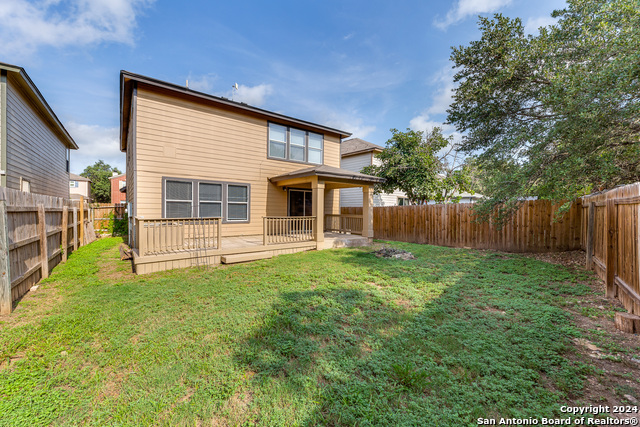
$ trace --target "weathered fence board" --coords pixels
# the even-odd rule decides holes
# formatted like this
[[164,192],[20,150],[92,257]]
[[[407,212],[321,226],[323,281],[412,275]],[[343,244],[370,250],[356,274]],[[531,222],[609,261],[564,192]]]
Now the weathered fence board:
[[[639,229],[640,225],[640,182],[616,188],[605,192],[582,197],[582,214],[583,219],[582,236],[582,246],[587,252],[587,268],[593,268],[600,278],[606,281],[607,296],[618,298],[629,312],[640,315],[640,247],[639,243],[640,235]],[[588,220],[593,214],[593,221]]]
[[[79,231],[87,228],[87,220],[82,228],[73,213],[79,211],[88,212],[87,207],[82,201],[76,201],[49,196],[27,193],[0,187],[0,202],[4,207],[0,212],[0,228],[0,274],[4,280],[0,280],[0,297],[10,296],[8,305],[0,299],[0,312],[5,315],[11,311],[12,303],[20,298],[35,284],[41,279],[48,277],[50,271],[59,263],[66,259],[69,253],[82,244],[78,240]],[[6,267],[3,263],[2,250],[7,250]]]

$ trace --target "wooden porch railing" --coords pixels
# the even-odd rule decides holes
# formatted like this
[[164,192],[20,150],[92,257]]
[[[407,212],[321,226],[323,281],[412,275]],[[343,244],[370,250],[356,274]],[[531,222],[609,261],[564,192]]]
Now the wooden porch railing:
[[265,246],[270,244],[291,243],[295,242],[312,241],[316,239],[314,233],[316,218],[315,216],[298,216],[296,217],[287,216],[283,217],[263,217],[263,243]]
[[221,249],[221,218],[167,218],[159,219],[135,218],[136,243],[140,256],[160,254],[181,251],[215,249]]
[[361,235],[363,228],[363,215],[337,214],[325,214],[325,231],[344,233],[357,234]]

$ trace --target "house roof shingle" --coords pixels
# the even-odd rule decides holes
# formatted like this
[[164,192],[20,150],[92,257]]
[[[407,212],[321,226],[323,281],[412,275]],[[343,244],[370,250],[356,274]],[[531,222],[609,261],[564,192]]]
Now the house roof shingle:
[[384,179],[379,177],[364,174],[340,168],[324,165],[320,165],[291,172],[270,178],[270,181],[274,183],[288,179],[316,176],[324,178],[358,181],[362,183],[379,183],[384,182]]
[[90,182],[92,181],[88,178],[78,175],[71,173],[69,173],[69,179],[73,181]]
[[353,139],[346,140],[341,143],[341,156],[344,157],[357,154],[373,151],[379,152],[383,150],[383,147],[361,139],[357,138],[351,138]]

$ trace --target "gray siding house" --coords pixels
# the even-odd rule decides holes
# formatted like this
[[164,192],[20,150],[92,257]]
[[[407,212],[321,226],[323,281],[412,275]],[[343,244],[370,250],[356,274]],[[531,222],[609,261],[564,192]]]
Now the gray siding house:
[[79,148],[22,67],[0,63],[0,185],[12,189],[59,197],[69,198],[69,172],[70,150]]
[[[375,158],[375,155],[383,150],[383,147],[358,138],[352,138],[341,143],[341,161],[340,168],[356,172],[360,172],[365,167],[371,165],[379,165],[379,160]],[[396,191],[391,194],[374,194],[373,201],[375,207],[384,206],[394,206],[408,204],[408,199],[403,191]],[[353,189],[349,188],[340,190],[340,207],[358,207],[362,206],[362,196],[358,189]]]

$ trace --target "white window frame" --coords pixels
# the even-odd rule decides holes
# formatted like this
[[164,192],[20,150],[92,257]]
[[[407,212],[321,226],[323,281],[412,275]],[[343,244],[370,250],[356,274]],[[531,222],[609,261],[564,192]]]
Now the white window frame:
[[79,188],[79,182],[75,180],[71,180],[69,181],[70,187],[71,188]]
[[[197,207],[197,217],[201,217],[200,210],[200,204],[204,203],[205,204],[220,204],[220,216],[223,217],[224,212],[223,207],[224,209],[224,183],[219,182],[201,181],[197,181],[198,188],[197,191],[198,206]],[[200,200],[200,187],[202,184],[209,185],[219,185],[221,188],[221,197],[220,201],[206,201]]]
[[[226,194],[226,206],[225,219],[227,222],[231,222],[235,223],[240,222],[248,222],[249,218],[249,208],[250,190],[248,185],[242,184],[237,184],[230,183],[226,184],[227,189]],[[247,201],[245,202],[229,201],[228,194],[228,186],[241,187],[245,187],[247,190]],[[230,204],[237,205],[243,205],[243,204],[247,206],[247,215],[246,219],[230,219],[228,210]]]
[[[320,165],[324,164],[324,135],[319,133],[308,131],[301,129],[287,126],[274,122],[268,122],[267,158],[271,159],[312,165]],[[271,126],[277,126],[285,128],[285,141],[271,140]],[[285,157],[279,157],[271,154],[271,146],[272,142],[280,144],[285,144]],[[291,139],[291,131],[293,130],[303,132],[305,136],[304,139],[304,146],[296,144],[292,144]],[[296,160],[291,158],[291,146],[304,147],[304,160]],[[309,140],[309,135],[316,135],[320,137],[320,148],[310,147]],[[320,154],[320,162],[318,163],[309,161],[309,150],[321,153]]]
[[191,186],[191,198],[189,201],[191,204],[191,216],[183,218],[189,218],[193,216],[194,208],[194,184],[192,180],[172,178],[164,179],[163,203],[164,207],[163,212],[163,217],[167,218],[167,203],[175,202],[182,203],[188,202],[186,201],[188,200],[170,199],[167,198],[167,182],[178,182],[189,183]]

